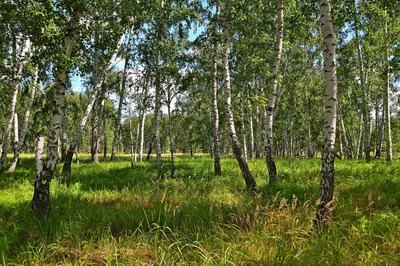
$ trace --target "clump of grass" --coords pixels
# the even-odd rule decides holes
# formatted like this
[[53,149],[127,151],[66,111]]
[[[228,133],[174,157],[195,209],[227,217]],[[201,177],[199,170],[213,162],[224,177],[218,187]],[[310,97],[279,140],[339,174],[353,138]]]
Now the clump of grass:
[[[249,165],[259,185],[259,190],[254,196],[247,193],[235,160],[227,157],[222,159],[223,173],[222,177],[214,177],[212,171],[212,159],[207,156],[193,158],[187,157],[177,157],[176,179],[157,180],[155,176],[156,166],[155,161],[139,163],[132,169],[128,158],[115,162],[92,164],[83,158],[81,165],[74,165],[72,179],[68,183],[55,179],[52,183],[52,215],[45,220],[35,216],[29,206],[33,191],[33,157],[24,156],[20,168],[13,174],[8,173],[0,181],[0,263],[7,265],[69,265],[84,264],[107,265],[293,265],[347,264],[352,265],[381,264],[396,265],[400,256],[399,177],[400,165],[396,162],[387,168],[382,160],[367,164],[356,161],[336,161],[336,185],[334,213],[334,224],[326,234],[319,235],[311,232],[311,226],[319,191],[320,159],[277,159],[280,182],[272,187],[268,185],[267,172],[264,160],[250,160]],[[168,173],[169,165],[167,160],[164,167]]]

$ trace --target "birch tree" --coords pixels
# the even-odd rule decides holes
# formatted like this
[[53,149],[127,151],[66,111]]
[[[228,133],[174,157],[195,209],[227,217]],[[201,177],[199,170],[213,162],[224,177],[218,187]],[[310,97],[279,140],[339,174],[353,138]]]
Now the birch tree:
[[225,85],[225,106],[228,126],[229,128],[229,134],[231,138],[233,152],[236,158],[238,163],[247,188],[249,191],[253,191],[257,189],[256,183],[250,171],[247,163],[244,156],[241,144],[237,136],[235,126],[231,102],[231,86],[230,73],[229,62],[230,48],[229,25],[229,10],[230,6],[229,4],[230,0],[225,0],[222,7],[223,7],[223,50],[224,54],[223,57],[223,62]]
[[321,33],[323,41],[324,69],[324,125],[323,130],[324,140],[322,156],[322,163],[321,172],[322,172],[320,188],[320,197],[314,222],[317,230],[323,230],[328,227],[332,219],[332,207],[334,187],[334,168],[336,127],[337,103],[337,88],[336,65],[336,41],[334,35],[331,10],[331,0],[319,0],[320,14]]
[[19,92],[19,85],[22,75],[23,69],[26,63],[26,57],[31,45],[29,39],[23,36],[20,40],[15,39],[13,46],[13,67],[11,84],[12,84],[13,91],[10,103],[8,120],[5,131],[5,137],[4,142],[2,148],[2,152],[0,160],[0,174],[5,172],[6,167],[6,163],[9,144],[11,136],[11,132],[16,108],[18,92]]
[[[37,169],[34,185],[34,193],[32,201],[32,209],[37,213],[44,215],[50,214],[50,183],[54,175],[54,172],[57,164],[58,154],[58,141],[60,137],[61,130],[62,118],[64,116],[65,104],[65,96],[68,68],[62,60],[58,60],[56,67],[55,78],[56,81],[52,89],[53,91],[53,102],[51,119],[50,132],[48,139],[48,148],[45,166]],[[74,44],[75,38],[74,28],[76,24],[75,18],[72,18],[68,29],[65,31],[61,53],[66,59],[70,58]],[[43,141],[39,141],[40,145]],[[40,147],[38,144],[38,151]]]
[[277,93],[278,81],[278,76],[281,59],[282,55],[283,41],[283,4],[282,0],[278,0],[277,9],[277,39],[275,51],[275,59],[272,71],[271,84],[268,101],[268,106],[266,110],[266,128],[265,147],[266,163],[268,168],[270,183],[276,183],[278,179],[275,162],[273,158],[273,129],[275,106],[275,101]]
[[26,110],[24,118],[22,130],[16,145],[13,158],[10,166],[8,170],[9,172],[13,172],[15,169],[17,165],[22,146],[25,140],[26,135],[28,131],[28,127],[30,116],[31,109],[34,102],[37,88],[38,73],[38,69],[36,69],[34,73],[33,79],[31,87],[31,91],[30,96]]

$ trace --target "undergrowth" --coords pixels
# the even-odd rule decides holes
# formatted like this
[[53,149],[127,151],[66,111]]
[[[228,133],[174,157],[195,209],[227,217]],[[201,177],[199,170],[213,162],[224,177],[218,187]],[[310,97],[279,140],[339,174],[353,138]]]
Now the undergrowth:
[[[274,187],[268,186],[266,166],[264,160],[249,160],[249,166],[260,187],[255,195],[247,194],[236,160],[227,157],[222,159],[223,173],[222,177],[213,177],[213,159],[207,156],[186,157],[182,156],[176,158],[176,178],[161,180],[155,179],[156,161],[137,163],[132,170],[128,157],[116,162],[103,162],[94,165],[87,160],[73,166],[71,181],[59,180],[61,166],[51,184],[52,206],[52,215],[45,219],[36,216],[30,209],[30,201],[33,193],[34,157],[25,155],[21,160],[21,164],[14,173],[7,173],[0,178],[0,264],[7,265],[375,265],[379,264],[400,265],[400,221],[399,217],[400,187],[400,164],[395,161],[392,166],[386,166],[384,161],[365,162],[359,161],[336,161],[334,213],[334,222],[329,231],[323,234],[316,234],[311,227],[319,192],[320,159],[278,159],[277,164],[280,180]],[[165,160],[165,171],[169,172],[169,161]]]

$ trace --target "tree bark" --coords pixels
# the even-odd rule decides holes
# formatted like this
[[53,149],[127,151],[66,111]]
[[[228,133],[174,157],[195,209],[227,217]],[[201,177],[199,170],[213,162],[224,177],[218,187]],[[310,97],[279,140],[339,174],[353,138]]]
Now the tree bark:
[[360,80],[362,95],[362,103],[363,125],[363,138],[364,142],[363,142],[365,157],[366,161],[369,162],[371,158],[370,151],[371,147],[370,138],[370,117],[368,108],[367,89],[366,85],[367,83],[367,77],[365,74],[363,61],[362,46],[360,37],[359,32],[359,21],[357,11],[357,4],[355,0],[355,31],[357,43],[357,52],[359,65],[360,75]]
[[[67,68],[62,61],[57,63],[56,70],[56,75],[55,79],[56,81],[53,87],[53,102],[51,119],[50,134],[48,138],[48,147],[45,167],[37,171],[34,188],[34,193],[32,201],[32,209],[37,213],[41,215],[47,215],[50,211],[50,183],[54,175],[54,172],[57,164],[58,154],[58,141],[60,137],[61,131],[62,117],[64,116],[65,108],[65,96],[67,76]],[[73,31],[67,31],[64,41],[62,52],[68,59],[71,55],[74,42]]]
[[108,145],[107,147],[108,143],[107,134],[106,121],[106,117],[103,117],[103,137],[104,141],[103,152],[103,161],[106,161],[107,159],[107,153]]
[[[155,81],[155,94],[154,125],[154,133],[156,150],[157,158],[157,175],[159,179],[164,179],[164,172],[162,158],[162,153],[160,139],[160,129],[161,109],[162,105],[161,102],[162,91],[161,76],[160,70],[161,72],[161,52],[159,47],[157,50],[156,74]],[[161,46],[162,38],[163,25],[162,21],[163,19],[164,5],[164,0],[161,0],[160,12],[158,24],[157,29],[157,41]]]
[[387,10],[385,10],[385,15],[384,36],[385,46],[384,50],[385,54],[385,63],[384,61],[385,67],[385,86],[383,94],[383,101],[385,117],[384,124],[384,133],[386,145],[386,160],[388,165],[392,165],[392,146],[391,127],[390,122],[391,118],[389,102],[390,82],[389,77],[390,79],[390,71],[388,51],[388,19],[386,18],[387,14]]
[[283,43],[283,5],[282,0],[278,0],[277,9],[277,38],[275,54],[275,60],[274,65],[272,71],[272,75],[271,86],[269,94],[268,106],[266,114],[266,147],[265,145],[266,163],[268,168],[270,183],[273,184],[278,181],[276,166],[275,162],[273,158],[273,131],[275,100],[277,94],[278,78],[278,74],[280,66],[282,53]]
[[[25,58],[26,54],[30,48],[30,43],[29,38],[23,42],[23,47],[19,57],[19,63],[15,62],[17,61],[16,51],[14,51],[14,59],[16,70],[13,74],[12,82],[13,92],[10,104],[9,115],[6,127],[5,134],[4,142],[2,148],[2,152],[0,160],[0,174],[5,172],[7,157],[9,144],[11,136],[11,128],[12,130],[14,116],[17,102],[17,98],[19,90],[19,83],[22,77],[23,69],[26,63]],[[14,49],[17,50],[17,48]]]
[[[220,134],[219,127],[219,120],[218,99],[217,80],[218,68],[217,64],[218,52],[217,27],[217,21],[215,21],[213,32],[214,36],[213,41],[213,47],[212,70],[212,84],[211,88],[212,96],[212,113],[213,135],[213,145],[214,167],[214,176],[220,176],[222,173],[220,159],[220,140],[219,136]],[[215,19],[218,20],[219,12],[219,4],[218,2],[215,17]]]
[[336,62],[336,42],[334,34],[331,11],[330,0],[319,0],[321,31],[323,42],[324,66],[324,128],[323,126],[324,139],[321,170],[320,198],[316,213],[316,217],[314,221],[314,225],[318,231],[323,231],[328,227],[332,219],[332,207],[334,187],[334,169],[336,125],[337,105],[337,85]]
[[228,16],[229,8],[229,0],[225,0],[223,26],[223,49],[224,53],[223,60],[225,83],[225,106],[228,125],[229,129],[229,133],[231,138],[233,152],[236,158],[238,163],[247,188],[250,191],[255,191],[257,187],[255,180],[252,175],[250,171],[247,163],[244,157],[242,148],[239,140],[236,133],[231,102],[231,87],[230,80],[229,57],[230,53],[229,30],[229,14]]
[[9,172],[13,172],[15,169],[17,165],[19,158],[20,152],[26,136],[28,129],[29,119],[30,115],[30,111],[32,107],[35,97],[37,82],[38,75],[38,71],[36,69],[33,79],[32,87],[31,88],[31,92],[27,108],[25,114],[24,118],[23,127],[18,141],[18,145],[16,145],[16,146],[13,159],[10,166],[8,170]]

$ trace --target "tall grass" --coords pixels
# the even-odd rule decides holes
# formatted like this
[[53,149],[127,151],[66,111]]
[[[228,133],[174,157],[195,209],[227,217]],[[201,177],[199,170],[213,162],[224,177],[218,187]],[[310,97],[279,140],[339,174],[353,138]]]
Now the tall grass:
[[[400,164],[396,161],[388,168],[382,160],[367,164],[360,161],[336,161],[336,186],[334,212],[334,224],[328,233],[320,235],[311,232],[311,226],[319,191],[320,159],[277,159],[280,182],[276,186],[268,187],[266,166],[264,160],[250,160],[249,165],[259,185],[257,195],[248,195],[235,160],[227,157],[222,159],[223,173],[222,177],[213,177],[213,163],[211,157],[201,156],[193,158],[182,156],[176,158],[177,171],[175,179],[156,180],[156,161],[137,163],[132,170],[128,157],[118,162],[103,162],[99,164],[91,164],[88,159],[73,167],[72,179],[68,182],[58,180],[59,171],[52,183],[52,215],[46,219],[35,216],[30,209],[30,201],[33,192],[34,164],[33,157],[24,156],[20,166],[15,173],[6,173],[0,180],[0,264],[11,265],[319,265],[351,265],[400,264],[400,221],[399,217],[400,187]],[[165,168],[168,174],[170,166],[166,160]]]

